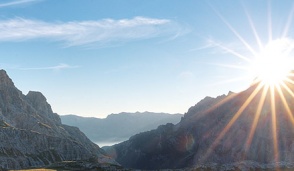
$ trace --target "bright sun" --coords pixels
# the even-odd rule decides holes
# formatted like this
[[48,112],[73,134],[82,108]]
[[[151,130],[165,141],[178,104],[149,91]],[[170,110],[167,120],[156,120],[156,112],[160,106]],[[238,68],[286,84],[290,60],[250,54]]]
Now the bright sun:
[[258,82],[260,82],[265,85],[273,86],[281,84],[287,77],[290,71],[292,66],[290,65],[292,64],[290,54],[293,48],[293,45],[289,39],[284,38],[282,39],[278,39],[270,41],[270,42],[261,49],[260,53],[258,53],[254,62],[253,61],[252,70]]
[[[265,119],[268,120],[271,128],[268,132],[272,131],[272,145],[274,160],[277,163],[281,161],[280,154],[280,138],[283,138],[280,129],[281,119],[288,119],[293,127],[294,123],[293,107],[292,104],[294,96],[294,39],[287,37],[292,20],[294,12],[291,12],[280,39],[273,39],[273,32],[272,24],[271,11],[269,8],[268,15],[268,38],[269,40],[265,45],[260,38],[250,15],[246,12],[248,19],[259,49],[258,51],[238,33],[226,19],[219,13],[217,13],[223,21],[242,44],[244,49],[249,51],[245,53],[239,53],[237,48],[231,48],[221,43],[212,41],[213,45],[218,47],[230,54],[249,63],[249,66],[241,67],[238,65],[224,65],[233,68],[244,69],[249,72],[246,78],[249,78],[252,86],[253,90],[244,101],[242,105],[227,124],[217,137],[207,153],[206,156],[210,155],[223,139],[243,113],[247,115],[246,108],[256,107],[256,111],[252,116],[245,118],[251,118],[247,121],[252,121],[252,125],[248,134],[245,144],[245,153],[250,150],[250,146],[255,138],[256,131],[260,123],[265,124]],[[232,99],[237,96],[231,95],[221,102],[220,105]],[[255,81],[252,83],[252,78]]]

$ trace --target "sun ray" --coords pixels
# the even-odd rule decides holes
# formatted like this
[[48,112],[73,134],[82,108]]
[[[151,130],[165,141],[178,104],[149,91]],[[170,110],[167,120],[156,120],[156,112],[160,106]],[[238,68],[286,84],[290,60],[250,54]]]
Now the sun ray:
[[282,101],[282,103],[284,106],[288,115],[293,126],[294,126],[294,120],[293,113],[292,113],[290,108],[284,95],[284,93],[283,93],[281,88],[279,84],[277,87],[276,86],[279,95]]
[[262,84],[258,84],[258,85],[250,95],[237,112],[235,113],[233,117],[226,126],[217,137],[210,147],[207,151],[203,158],[201,159],[205,160],[212,152],[219,143],[220,141],[225,135],[233,125],[240,116],[250,103],[257,94],[261,89],[263,86]]
[[244,39],[232,26],[217,10],[210,4],[210,6],[216,14],[225,24],[232,32],[245,46],[253,55],[254,56],[258,55],[257,54],[257,52],[248,44],[250,43],[246,43],[248,42],[244,40]]
[[210,86],[214,86],[221,85],[225,84],[230,83],[241,81],[247,80],[248,78],[244,76],[245,77],[237,77],[229,79],[224,79],[226,80],[216,82],[212,84],[210,84]]
[[292,22],[294,11],[294,2],[292,5],[292,9],[289,14],[287,19],[287,23],[286,24],[283,32],[282,37],[285,37],[288,33],[290,26]]
[[[245,152],[249,151],[251,146],[255,143],[255,136],[260,129],[259,125],[262,119],[264,121],[262,125],[269,122],[268,130],[272,139],[272,150],[274,162],[279,162],[280,158],[279,145],[280,141],[278,140],[279,134],[279,121],[283,116],[288,119],[294,128],[294,118],[291,106],[287,103],[289,102],[288,95],[292,98],[294,98],[294,93],[293,89],[294,85],[294,73],[289,71],[294,67],[293,53],[294,47],[294,41],[290,37],[286,37],[289,31],[294,15],[294,3],[292,3],[292,9],[289,14],[286,21],[285,26],[282,30],[281,37],[276,38],[275,30],[273,30],[273,13],[272,4],[271,0],[268,0],[266,10],[267,19],[265,21],[267,27],[265,31],[266,37],[268,39],[266,44],[262,43],[263,38],[259,35],[255,24],[253,18],[243,4],[243,8],[253,35],[255,39],[258,51],[255,50],[252,45],[247,42],[246,37],[242,36],[233,26],[217,9],[210,5],[213,10],[220,19],[243,46],[251,56],[247,56],[246,53],[239,52],[237,48],[233,48],[225,44],[213,41],[209,42],[214,46],[219,48],[239,59],[244,60],[249,63],[250,67],[247,68],[228,64],[214,64],[218,66],[242,70],[247,70],[252,72],[252,76],[253,84],[250,85],[255,88],[246,98],[242,105],[223,128],[219,132],[212,143],[207,147],[209,147],[204,156],[199,161],[205,161],[227,136],[230,132],[238,120],[250,105],[253,99],[257,99],[257,93],[258,95],[258,101],[256,103],[256,110],[250,121],[250,132],[246,133],[247,138],[244,143]],[[269,112],[266,118],[263,118],[264,107],[269,105]],[[279,115],[280,111],[279,110],[281,106],[285,114],[280,116]]]
[[284,89],[294,98],[294,93],[285,83],[281,83],[281,87],[282,85]]
[[223,137],[236,121],[240,116],[242,113],[250,103],[260,90],[262,87],[261,83],[251,94],[240,108],[230,121],[223,130],[220,134],[217,139],[219,139],[223,138]]
[[207,109],[203,112],[202,111],[202,115],[196,115],[196,117],[199,117],[204,116],[214,110],[218,107],[222,105],[236,96],[238,94],[231,94],[229,95],[225,98],[218,102],[214,105],[211,107]]
[[247,57],[246,57],[235,51],[234,50],[227,47],[223,45],[212,40],[210,40],[210,43],[217,47],[218,47],[229,53],[231,53],[231,54],[236,56],[237,57],[250,63],[253,61]]
[[209,65],[211,65],[223,67],[237,69],[244,70],[248,71],[248,67],[244,66],[233,65],[225,64],[210,63],[206,63]]
[[251,28],[255,37],[256,40],[258,44],[260,50],[263,49],[263,45],[259,36],[257,32],[254,24],[251,18],[251,17],[248,12],[243,3],[242,2],[243,8],[245,12]]
[[290,83],[290,84],[294,84],[294,81],[291,79],[287,78],[283,81]]
[[279,151],[278,147],[277,132],[277,120],[276,111],[275,94],[275,88],[274,86],[270,86],[271,102],[271,109],[272,125],[273,142],[274,150],[274,158],[277,163],[279,160]]
[[260,99],[259,102],[254,118],[254,120],[252,124],[250,132],[245,145],[245,152],[247,152],[248,151],[252,141],[257,125],[262,109],[265,102],[265,100],[269,87],[269,86],[265,85],[267,86],[264,86],[262,94]]
[[267,41],[271,42],[272,40],[272,18],[271,14],[272,16],[271,11],[271,1],[269,0],[268,3],[268,10],[267,8],[268,12],[268,36],[269,40]]

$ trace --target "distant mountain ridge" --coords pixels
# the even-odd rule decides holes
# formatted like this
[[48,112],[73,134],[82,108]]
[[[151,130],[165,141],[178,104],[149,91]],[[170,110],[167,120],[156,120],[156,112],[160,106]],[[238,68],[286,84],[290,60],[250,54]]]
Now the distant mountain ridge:
[[[238,93],[230,93],[227,95],[222,95],[215,98],[207,97],[189,109],[179,124],[168,124],[160,126],[156,129],[132,136],[129,140],[113,146],[107,149],[109,155],[115,156],[116,161],[128,168],[143,169],[170,169],[189,168],[215,170],[264,170],[262,169],[276,170],[276,168],[293,168],[294,164],[294,97],[292,93],[294,90],[293,82],[285,83],[289,89],[282,87],[273,89],[262,87],[257,83],[252,85],[245,91]],[[272,95],[273,91],[276,95]]]
[[124,112],[117,114],[111,114],[107,116],[107,117],[103,119],[91,117],[82,117],[74,115],[62,115],[60,116],[62,123],[69,125],[75,126],[81,129],[88,137],[90,139],[94,142],[109,141],[114,141],[114,142],[126,140],[133,135],[142,132],[154,129],[163,124],[170,123],[177,124],[183,116],[182,114],[175,114],[159,113],[147,112],[139,113],[141,112],[132,113],[128,113]]
[[45,96],[39,92],[30,91],[27,95],[23,95],[22,92],[17,89],[12,81],[4,70],[0,70],[0,169],[19,169],[23,168],[45,166],[53,163],[65,161],[73,161],[90,160],[99,163],[109,162],[114,164],[117,162],[106,156],[103,150],[89,140],[78,128],[62,124],[58,114],[52,112],[51,106],[47,102]]

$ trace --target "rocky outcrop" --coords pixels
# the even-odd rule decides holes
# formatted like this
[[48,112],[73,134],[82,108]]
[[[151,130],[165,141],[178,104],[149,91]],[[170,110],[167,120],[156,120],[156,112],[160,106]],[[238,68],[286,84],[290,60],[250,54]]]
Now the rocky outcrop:
[[100,148],[89,140],[78,128],[65,125],[62,124],[58,115],[52,112],[51,106],[47,102],[46,98],[39,92],[30,92],[25,96],[15,86],[4,70],[0,70],[0,168],[9,169],[17,169],[30,167],[43,166],[57,162],[64,161],[69,161],[93,159],[93,158],[98,162],[105,162],[116,163],[110,158],[105,156]]
[[58,123],[61,123],[61,120],[58,114],[54,113],[53,112],[51,108],[50,104],[47,103],[47,99],[46,98],[41,92],[29,91],[27,95],[26,96],[27,101],[32,105],[32,107],[39,111],[43,111],[42,112],[41,114],[45,116],[44,117],[48,118]]
[[154,130],[138,134],[130,138],[128,141],[115,145],[108,149],[109,153],[121,164],[126,167],[140,169],[156,169],[193,168],[209,166],[217,166],[215,170],[220,170],[222,167],[226,168],[230,166],[235,167],[238,163],[246,168],[261,168],[289,167],[294,166],[294,122],[293,85],[291,82],[287,84],[289,88],[278,87],[272,89],[260,86],[260,88],[258,83],[253,85],[245,91],[238,93],[231,93],[214,98],[208,97],[189,109],[179,124],[174,125],[170,124],[161,126]]

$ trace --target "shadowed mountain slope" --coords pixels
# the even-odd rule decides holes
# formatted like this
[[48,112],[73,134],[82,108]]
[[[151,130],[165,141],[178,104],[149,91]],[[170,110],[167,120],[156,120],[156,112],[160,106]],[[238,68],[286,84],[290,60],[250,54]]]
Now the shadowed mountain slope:
[[23,95],[15,86],[4,70],[0,70],[0,168],[11,169],[17,169],[30,167],[43,166],[53,163],[62,161],[81,160],[86,160],[90,159],[100,162],[106,162],[115,163],[113,160],[103,154],[104,152],[96,145],[89,140],[78,128],[62,124],[58,115],[52,112],[51,106],[47,102],[45,97],[39,92],[30,91],[27,95]]
[[179,124],[176,125],[170,124],[160,126],[155,130],[141,133],[131,137],[128,141],[115,145],[108,149],[108,153],[115,157],[118,162],[126,167],[141,169],[161,169],[174,168],[197,167],[201,165],[212,166],[246,166],[247,168],[284,167],[293,167],[294,159],[294,126],[293,111],[294,113],[293,87],[292,83],[284,83],[288,86],[273,87],[271,88],[258,83],[244,91],[236,94],[232,93],[214,98],[207,97],[189,109]]

